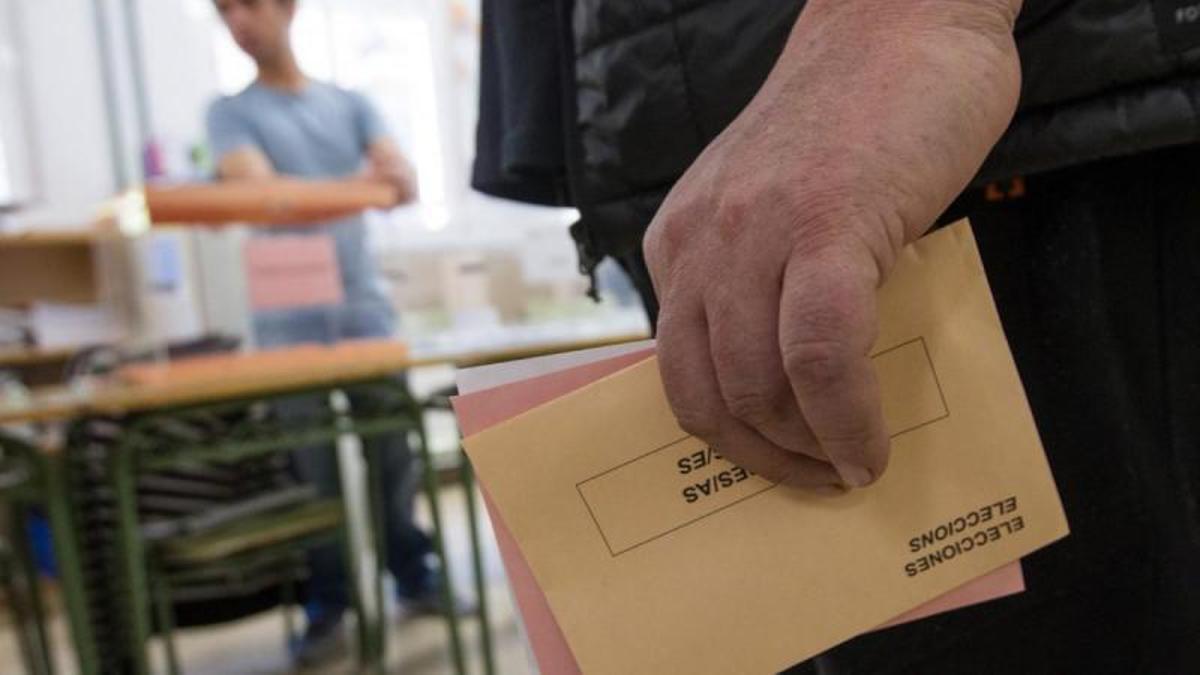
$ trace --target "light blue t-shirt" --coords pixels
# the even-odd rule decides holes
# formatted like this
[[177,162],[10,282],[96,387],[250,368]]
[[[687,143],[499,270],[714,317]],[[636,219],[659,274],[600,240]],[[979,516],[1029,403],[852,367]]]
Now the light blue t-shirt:
[[[211,104],[207,117],[209,143],[217,160],[227,153],[245,147],[256,148],[267,157],[278,174],[313,179],[339,179],[358,173],[364,165],[366,152],[371,143],[387,135],[387,130],[374,108],[364,96],[326,83],[312,81],[299,93],[277,90],[255,83],[235,95],[220,98]],[[369,252],[365,219],[360,215],[323,225],[291,228],[272,228],[271,232],[330,234],[335,240],[346,301],[341,307],[285,310],[260,313],[254,318],[260,346],[273,346],[303,341],[330,342],[349,337],[379,337],[391,334],[393,318],[391,307],[383,293]]]

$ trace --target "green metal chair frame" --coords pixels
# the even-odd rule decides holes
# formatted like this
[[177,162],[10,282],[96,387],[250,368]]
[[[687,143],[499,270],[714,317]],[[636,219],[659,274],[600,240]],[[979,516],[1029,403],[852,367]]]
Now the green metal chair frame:
[[[477,617],[480,623],[479,638],[479,649],[482,656],[485,675],[495,675],[496,668],[493,633],[492,633],[478,521],[478,503],[476,498],[473,468],[460,444],[457,451],[458,469],[458,478],[464,489],[472,557],[472,570],[477,600]],[[446,412],[452,412],[450,398],[458,391],[454,386],[435,392],[422,403],[423,410]]]
[[[13,626],[25,672],[34,675],[51,675],[54,671],[43,603],[38,587],[36,566],[33,561],[26,534],[23,530],[24,512],[16,505],[10,505],[8,512],[8,529],[11,539],[0,536],[0,579],[13,620]],[[25,474],[19,469],[9,466],[0,472],[2,482],[9,483],[11,478],[18,474]]]
[[[263,400],[259,398],[186,407],[128,418],[121,443],[109,456],[110,478],[117,506],[119,559],[125,580],[126,614],[130,627],[128,647],[138,674],[149,673],[146,644],[151,632],[152,583],[160,593],[170,591],[162,586],[163,575],[147,571],[148,560],[139,531],[136,482],[138,472],[196,465],[215,460],[229,461],[333,441],[344,433],[364,437],[400,431],[414,432],[420,440],[418,448],[424,467],[424,482],[435,530],[434,547],[439,559],[444,607],[452,607],[453,590],[444,553],[442,514],[419,405],[415,402],[402,382],[388,377],[369,384],[390,392],[389,402],[374,409],[352,411],[338,416],[329,423],[302,429],[248,426],[229,430],[222,442],[192,445],[178,444],[165,449],[155,439],[154,424],[170,416],[203,412],[220,412]],[[386,568],[386,547],[382,545],[383,528],[382,486],[378,457],[364,448],[373,546],[378,563],[373,581],[376,608],[383,612],[382,570]],[[360,656],[364,669],[381,669],[386,653],[386,627],[382,616],[367,619],[359,593],[354,592],[355,609],[367,630],[360,631]],[[465,661],[457,618],[449,611],[446,618],[456,672],[465,675]],[[353,576],[358,567],[352,557],[347,567],[353,589],[359,588]],[[286,392],[288,396],[306,392]]]
[[18,638],[26,672],[49,675],[55,671],[47,625],[45,605],[38,588],[38,575],[32,552],[23,528],[30,509],[38,504],[44,507],[50,524],[64,602],[75,650],[78,672],[90,675],[97,671],[97,659],[87,611],[69,493],[67,489],[61,453],[45,451],[0,430],[0,502],[14,532],[4,559],[3,581],[18,628]]
[[[166,648],[168,671],[173,675],[181,672],[174,636],[174,619],[172,599],[175,587],[204,582],[212,583],[213,576],[224,580],[221,586],[228,587],[231,580],[247,577],[246,570],[255,571],[267,567],[279,571],[274,580],[281,584],[285,634],[290,641],[296,636],[290,607],[295,601],[295,585],[299,569],[304,568],[303,550],[335,538],[347,545],[343,504],[338,499],[311,500],[300,506],[277,509],[253,516],[246,520],[217,527],[209,531],[166,538],[153,544],[148,555],[147,574],[157,620]],[[366,623],[360,619],[360,650],[366,639]]]

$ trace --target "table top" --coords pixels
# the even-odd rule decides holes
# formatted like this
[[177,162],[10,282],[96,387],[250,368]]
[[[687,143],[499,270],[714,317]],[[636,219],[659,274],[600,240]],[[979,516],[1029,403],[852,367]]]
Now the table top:
[[183,361],[172,364],[139,366],[118,380],[100,382],[88,387],[54,387],[35,390],[26,402],[0,406],[0,424],[59,422],[92,415],[119,415],[227,400],[265,396],[310,389],[329,388],[378,379],[414,367],[437,365],[471,366],[602,346],[647,338],[643,333],[582,340],[549,342],[467,353],[421,357],[411,355],[401,342],[353,341],[331,346],[305,345],[278,350],[208,357],[192,362]]
[[396,205],[397,188],[389,183],[362,179],[324,180],[299,180],[292,178],[268,178],[255,180],[184,184],[164,187],[146,186],[144,193],[149,214],[154,225],[250,223],[265,225],[290,224],[327,221],[332,216],[357,212],[372,208],[386,209]]

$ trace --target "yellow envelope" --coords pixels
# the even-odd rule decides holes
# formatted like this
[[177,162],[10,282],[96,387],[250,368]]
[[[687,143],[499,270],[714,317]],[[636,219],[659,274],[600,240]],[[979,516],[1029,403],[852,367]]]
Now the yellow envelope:
[[467,451],[533,570],[584,674],[772,673],[788,667],[1068,534],[1065,516],[993,304],[970,228],[965,222],[929,235],[905,250],[880,295],[880,335],[875,356],[893,448],[892,465],[877,484],[841,497],[817,497],[773,485],[732,465],[678,427],[665,398],[655,359],[642,363],[465,440]]

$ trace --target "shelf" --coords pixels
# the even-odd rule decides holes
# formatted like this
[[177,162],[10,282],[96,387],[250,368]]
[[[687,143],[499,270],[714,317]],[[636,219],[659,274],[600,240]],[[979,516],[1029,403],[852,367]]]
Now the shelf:
[[98,240],[109,235],[95,229],[65,230],[39,230],[10,233],[0,233],[0,248],[7,247],[30,247],[89,246]]
[[33,347],[16,347],[0,346],[0,368],[25,367],[65,362],[76,354],[77,350],[73,348],[61,348],[45,349]]

